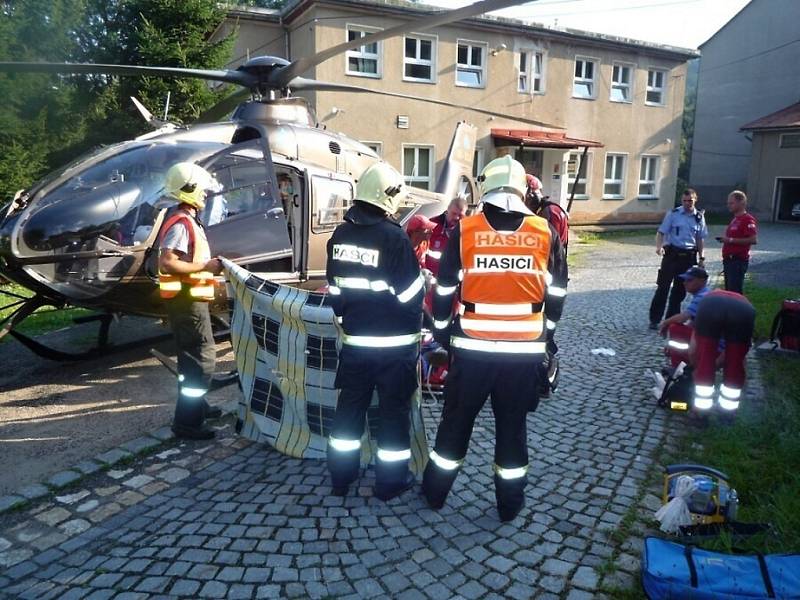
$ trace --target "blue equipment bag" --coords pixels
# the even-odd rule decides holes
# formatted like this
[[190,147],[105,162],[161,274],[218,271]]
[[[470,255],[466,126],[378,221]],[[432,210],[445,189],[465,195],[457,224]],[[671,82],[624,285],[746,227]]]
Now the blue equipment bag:
[[735,600],[775,598],[782,599],[800,599],[800,554],[772,555],[733,555],[708,551],[649,536],[645,541],[642,563],[642,577],[644,590],[649,600]]

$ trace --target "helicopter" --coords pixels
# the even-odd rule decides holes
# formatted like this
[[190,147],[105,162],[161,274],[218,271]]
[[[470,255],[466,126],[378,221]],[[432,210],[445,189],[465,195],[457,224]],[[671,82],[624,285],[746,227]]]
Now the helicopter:
[[[312,90],[370,93],[438,104],[539,125],[546,123],[434,99],[303,78],[299,75],[323,61],[356,47],[413,31],[431,28],[522,3],[518,0],[483,0],[459,9],[436,12],[290,62],[277,56],[255,56],[234,70],[68,63],[0,63],[0,72],[89,73],[123,76],[193,77],[242,87],[203,114],[196,125],[180,126],[157,119],[134,98],[135,105],[155,130],[128,141],[97,149],[56,170],[0,208],[0,275],[34,292],[30,299],[10,294],[12,311],[0,324],[0,339],[9,333],[38,355],[55,360],[72,360],[93,356],[107,348],[110,323],[118,314],[163,317],[166,311],[157,288],[157,252],[160,230],[173,204],[164,200],[163,175],[175,162],[194,161],[212,174],[214,181],[201,216],[213,252],[276,282],[314,289],[324,283],[327,241],[353,201],[355,183],[365,168],[382,159],[368,146],[321,126],[307,100],[291,93]],[[477,128],[463,121],[458,124],[434,192],[410,187],[409,199],[396,217],[402,224],[417,212],[430,216],[441,213],[458,192],[477,198],[472,170]],[[97,348],[85,353],[64,352],[44,345],[15,330],[22,321],[40,307],[66,305],[103,311],[92,318],[100,321]],[[224,286],[219,284],[211,309],[216,321],[224,327],[229,309]]]

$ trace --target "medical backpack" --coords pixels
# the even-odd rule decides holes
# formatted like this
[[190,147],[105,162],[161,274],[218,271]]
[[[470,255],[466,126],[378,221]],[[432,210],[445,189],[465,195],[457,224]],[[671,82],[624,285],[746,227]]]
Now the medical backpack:
[[775,342],[776,340],[782,349],[789,350],[800,351],[800,300],[797,299],[793,300],[784,300],[781,309],[774,318],[770,336],[770,341]]

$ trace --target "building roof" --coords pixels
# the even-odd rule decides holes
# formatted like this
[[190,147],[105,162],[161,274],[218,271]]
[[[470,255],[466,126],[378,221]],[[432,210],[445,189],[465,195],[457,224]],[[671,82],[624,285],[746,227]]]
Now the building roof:
[[[561,27],[555,27],[508,18],[484,15],[478,18],[467,19],[466,22],[482,27],[488,26],[518,33],[559,39],[568,43],[583,42],[592,45],[611,47],[623,47],[685,61],[700,56],[699,51],[691,49],[649,42],[605,34]],[[364,10],[370,6],[392,13],[417,13],[421,15],[442,12],[443,8],[407,0],[289,0],[281,10],[260,9],[251,7],[233,6],[228,11],[241,17],[248,15],[265,20],[278,20],[284,23],[290,23],[313,4],[324,4]]]
[[565,132],[555,132],[540,130],[524,130],[491,128],[491,133],[496,145],[499,143],[506,146],[509,141],[517,144],[530,147],[571,149],[581,147],[603,147],[602,143],[594,141],[568,137]]
[[744,125],[739,129],[743,131],[748,130],[788,129],[800,128],[800,101],[780,110],[760,118]]

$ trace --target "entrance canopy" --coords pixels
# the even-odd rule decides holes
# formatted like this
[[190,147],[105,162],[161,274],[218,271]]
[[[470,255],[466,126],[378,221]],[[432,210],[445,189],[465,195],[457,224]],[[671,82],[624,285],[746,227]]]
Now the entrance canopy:
[[572,149],[583,147],[601,147],[604,145],[599,142],[568,137],[565,132],[555,132],[539,130],[498,129],[492,128],[491,133],[494,140],[495,146],[521,145],[526,147]]

